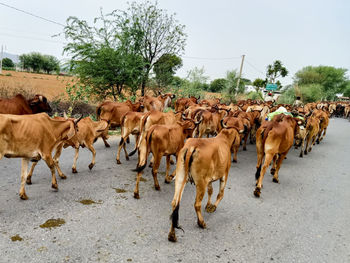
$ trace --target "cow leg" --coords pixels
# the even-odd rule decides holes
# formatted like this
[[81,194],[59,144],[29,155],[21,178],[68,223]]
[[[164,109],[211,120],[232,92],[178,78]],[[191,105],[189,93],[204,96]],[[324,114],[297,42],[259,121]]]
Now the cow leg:
[[196,185],[196,197],[194,206],[197,216],[197,222],[198,226],[202,228],[206,228],[206,223],[205,225],[204,219],[201,212],[201,208],[202,200],[204,196],[206,188],[207,188],[204,182],[197,182]]
[[129,157],[127,152],[125,143],[123,144],[123,148],[125,155],[125,157],[128,162],[129,158]]
[[270,171],[271,175],[274,175],[276,170],[276,163],[278,159],[278,154],[275,154],[273,158],[272,167]]
[[152,157],[150,161],[149,167],[152,168],[154,164],[154,155],[152,152]]
[[284,160],[286,155],[288,154],[286,153],[282,153],[281,155],[280,153],[279,159],[278,157],[276,171],[273,178],[273,182],[278,183],[279,181],[278,176],[279,170],[283,161]]
[[163,153],[156,152],[154,155],[153,153],[154,161],[152,169],[152,173],[154,181],[154,185],[156,190],[159,191],[160,189],[159,183],[157,177],[158,167],[159,169],[161,159],[163,155]]
[[95,163],[96,154],[96,150],[94,148],[92,144],[88,144],[87,147],[91,152],[92,154],[92,162],[88,165],[90,166],[88,166],[90,170],[94,167]]
[[37,162],[33,162],[30,170],[27,176],[26,182],[29,186],[30,185],[32,184],[31,179],[35,166],[39,163]]
[[302,143],[300,147],[301,148],[299,157],[302,158],[303,158],[303,154],[305,142],[307,138],[307,135],[306,137],[302,139]]
[[142,172],[138,172],[137,174],[136,183],[134,191],[134,197],[135,199],[139,199],[140,198],[139,193],[139,183],[142,176]]
[[224,192],[227,181],[228,176],[228,172],[225,176],[220,179],[220,186],[218,196],[217,194],[217,199],[212,210],[214,210],[211,212],[214,212],[218,206],[218,205],[223,198],[224,196]]
[[239,145],[238,147],[234,146],[233,149],[233,158],[232,162],[238,163],[237,162],[237,156]]
[[265,160],[263,166],[262,166],[259,178],[257,179],[256,188],[254,192],[254,194],[256,197],[260,197],[261,190],[262,186],[262,182],[264,177],[264,175],[271,162],[273,158],[274,154],[270,153],[267,153],[265,156]]
[[316,141],[318,145],[320,142],[320,138],[323,130],[321,128],[318,134],[317,140]]
[[312,148],[312,147],[315,143],[316,139],[316,137],[315,135],[312,139],[312,143],[311,143],[309,148],[308,151],[311,152]]
[[25,192],[25,185],[27,178],[28,167],[29,159],[25,158],[22,158],[21,176],[21,184],[19,194],[21,199],[23,200],[27,200],[28,198],[28,197]]
[[117,164],[121,164],[120,159],[120,153],[122,148],[125,144],[124,136],[122,136],[118,147],[117,156],[116,158]]
[[54,162],[51,156],[51,155],[47,156],[46,155],[45,161],[51,172],[52,176],[52,188],[56,189],[57,190],[58,190],[58,186],[55,174],[55,167]]
[[107,130],[103,132],[101,136],[105,145],[105,147],[109,148],[110,146],[107,141],[108,135],[108,129],[105,129]]
[[171,156],[169,155],[167,155],[166,158],[166,170],[165,183],[169,184],[171,182],[172,178],[170,176],[169,178],[170,164],[170,160]]
[[66,179],[67,177],[65,176],[60,168],[59,163],[59,159],[62,151],[63,145],[64,144],[59,144],[61,145],[57,146],[55,153],[54,158],[53,158],[56,169],[61,179]]
[[304,151],[304,154],[307,155],[308,154],[307,150],[311,140],[311,136],[308,135],[306,138],[306,143]]
[[327,128],[324,128],[323,133],[319,141],[322,141],[326,134],[326,132]]
[[[213,191],[212,182],[211,182],[209,183],[208,184],[208,190],[207,188],[208,195],[208,199],[207,203],[206,208],[205,208],[208,213],[214,212],[215,211],[215,206],[212,205],[211,201],[211,197],[213,193]],[[213,210],[214,207],[214,211]]]
[[76,163],[79,156],[79,147],[77,148],[75,148],[75,154],[73,162],[72,171],[72,173],[78,173],[78,172],[76,168]]
[[246,146],[248,138],[248,137],[250,130],[248,130],[244,136],[243,150],[246,151],[247,150]]

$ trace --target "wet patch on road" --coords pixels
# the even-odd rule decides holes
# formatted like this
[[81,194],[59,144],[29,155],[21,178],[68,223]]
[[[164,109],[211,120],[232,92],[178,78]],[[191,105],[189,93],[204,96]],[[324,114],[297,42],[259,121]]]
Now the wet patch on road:
[[90,199],[83,199],[78,201],[76,201],[84,205],[100,204],[102,204],[102,201],[100,200],[97,202],[94,201]]
[[22,239],[18,234],[16,235],[11,237],[11,239],[13,242],[18,241],[23,241],[23,237]]
[[127,190],[120,188],[113,188],[116,192],[117,193],[126,193],[127,191]]
[[41,228],[50,228],[50,229],[52,228],[59,227],[66,223],[64,219],[59,218],[57,219],[51,219],[47,220],[44,224],[40,225]]

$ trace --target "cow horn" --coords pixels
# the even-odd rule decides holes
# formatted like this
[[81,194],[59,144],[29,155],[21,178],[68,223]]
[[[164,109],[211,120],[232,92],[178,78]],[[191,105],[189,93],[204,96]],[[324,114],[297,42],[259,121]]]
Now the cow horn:
[[39,98],[40,101],[43,101],[43,96],[40,95]]
[[220,122],[222,127],[224,128],[228,128],[227,127],[224,123],[222,119]]
[[158,90],[158,95],[162,95],[161,91]]
[[197,99],[198,101],[200,98],[200,94]]
[[76,124],[83,118],[83,114],[78,118],[80,119],[74,120],[75,125]]
[[67,121],[68,117],[65,111],[64,110],[63,116]]

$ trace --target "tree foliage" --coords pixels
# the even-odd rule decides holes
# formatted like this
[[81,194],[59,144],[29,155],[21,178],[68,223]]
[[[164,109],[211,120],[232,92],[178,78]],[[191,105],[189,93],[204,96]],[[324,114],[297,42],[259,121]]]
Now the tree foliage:
[[100,98],[104,98],[111,96],[116,100],[122,96],[122,90],[126,85],[130,88],[132,93],[136,93],[138,87],[142,81],[142,72],[145,65],[144,61],[140,53],[141,42],[143,33],[135,25],[131,24],[125,12],[116,10],[111,13],[104,16],[101,10],[100,16],[94,19],[93,27],[85,21],[72,16],[67,19],[67,25],[64,29],[65,38],[70,42],[64,48],[64,52],[72,56],[70,63],[70,69],[79,76],[80,82],[90,90],[90,92]]
[[182,59],[179,57],[173,54],[163,54],[157,61],[154,66],[155,80],[157,84],[158,88],[160,88],[168,86],[173,82],[174,75],[177,69],[181,67],[182,65]]
[[238,89],[237,86],[237,82],[239,75],[236,69],[231,71],[227,71],[226,76],[226,91],[229,96],[229,97],[233,98],[234,97],[238,94],[240,94],[244,93],[245,89],[245,85],[249,82],[251,82],[249,80],[241,78]]
[[12,68],[16,66],[15,65],[11,59],[9,58],[4,58],[2,61],[2,67]]
[[48,75],[49,74],[54,71],[58,73],[60,68],[59,65],[59,61],[56,57],[49,55],[44,55],[38,52],[31,52],[33,53],[19,55],[19,59],[21,64],[23,68],[24,69],[28,71],[31,70],[35,72],[45,71]]
[[219,92],[225,89],[226,83],[226,79],[223,78],[219,78],[214,80],[210,83],[210,91],[213,92]]
[[273,62],[273,64],[267,66],[266,76],[269,82],[272,83],[276,83],[278,77],[284,77],[288,75],[288,71],[283,65],[281,61],[277,60]]
[[127,16],[132,25],[136,27],[142,33],[142,38],[140,50],[141,50],[141,55],[145,62],[141,91],[142,95],[144,95],[144,90],[149,77],[149,75],[155,64],[164,54],[172,54],[178,56],[184,51],[185,44],[187,36],[184,31],[184,25],[181,25],[175,18],[175,14],[170,15],[164,10],[159,8],[157,2],[153,3],[149,1],[143,2],[139,2],[134,1],[130,5],[127,11]]
[[347,69],[331,67],[332,66],[316,66],[318,67],[311,66],[307,66],[300,70],[296,73],[294,79],[296,84],[298,84],[301,88],[304,86],[317,85],[321,87],[323,94],[322,98],[330,100],[335,99],[335,93],[342,93],[345,91],[349,81],[346,75]]

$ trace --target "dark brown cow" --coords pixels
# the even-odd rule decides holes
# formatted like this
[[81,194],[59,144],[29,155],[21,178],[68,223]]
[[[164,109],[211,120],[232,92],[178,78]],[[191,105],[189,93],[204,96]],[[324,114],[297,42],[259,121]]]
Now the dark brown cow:
[[52,110],[45,96],[39,94],[35,95],[33,99],[26,100],[23,95],[19,94],[14,97],[10,99],[0,98],[0,114],[10,114],[19,115],[34,114],[44,112],[51,112]]

